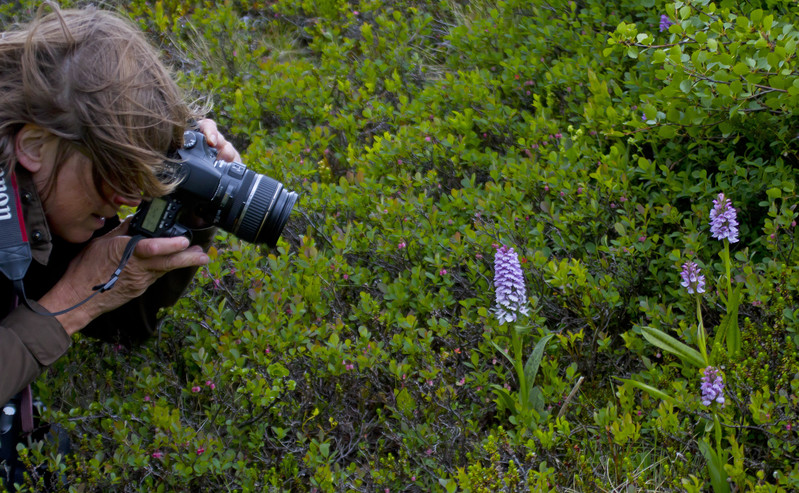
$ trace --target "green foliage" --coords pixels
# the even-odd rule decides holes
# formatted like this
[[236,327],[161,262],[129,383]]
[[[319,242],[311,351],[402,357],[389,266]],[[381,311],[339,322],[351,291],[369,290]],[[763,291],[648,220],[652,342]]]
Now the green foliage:
[[544,399],[540,386],[534,386],[534,382],[539,370],[542,358],[547,344],[554,334],[547,334],[540,338],[525,362],[524,358],[522,336],[523,327],[510,327],[514,357],[510,355],[493,341],[490,342],[509,362],[513,367],[517,378],[518,388],[517,394],[515,399],[506,387],[496,384],[492,386],[497,396],[499,407],[510,410],[513,416],[509,420],[516,425],[529,427],[536,425],[540,418],[545,418],[547,414],[544,409]]
[[[799,6],[786,0],[664,2],[660,0],[359,1],[210,1],[139,0],[110,3],[131,16],[161,47],[187,89],[210,97],[215,118],[251,168],[280,180],[301,196],[277,249],[270,251],[221,233],[211,252],[214,262],[199,273],[189,293],[168,312],[159,336],[140,348],[108,347],[82,337],[36,386],[50,419],[67,429],[75,453],[59,458],[49,443],[22,448],[31,464],[45,464],[57,477],[32,476],[23,491],[674,491],[722,490],[791,491],[799,488],[799,378],[796,226],[796,49]],[[521,260],[533,313],[529,333],[499,326],[492,313],[494,246],[513,245]],[[728,247],[709,236],[708,214],[719,191],[731,198],[741,224],[741,241]],[[704,347],[725,376],[726,405],[702,406],[699,388]],[[708,278],[700,306],[678,284],[681,263],[696,261]],[[33,0],[0,5],[3,22],[30,17]],[[663,13],[674,25],[658,30]]]

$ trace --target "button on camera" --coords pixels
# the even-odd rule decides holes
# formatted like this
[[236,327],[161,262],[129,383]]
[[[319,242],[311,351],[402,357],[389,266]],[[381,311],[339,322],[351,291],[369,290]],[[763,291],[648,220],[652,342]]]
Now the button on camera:
[[193,148],[196,144],[197,142],[197,138],[195,132],[188,131],[184,133],[184,147],[185,149],[189,149]]
[[243,164],[233,162],[230,165],[228,172],[229,175],[238,179],[242,179],[247,169]]

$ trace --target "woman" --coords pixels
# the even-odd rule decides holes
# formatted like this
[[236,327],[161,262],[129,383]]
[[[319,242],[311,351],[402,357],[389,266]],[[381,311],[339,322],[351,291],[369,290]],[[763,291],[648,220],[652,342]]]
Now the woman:
[[[117,267],[128,240],[126,223],[116,219],[121,206],[135,207],[142,199],[167,194],[174,185],[161,179],[167,153],[181,146],[184,129],[200,116],[187,102],[167,69],[136,27],[110,12],[94,9],[60,11],[54,6],[53,12],[20,29],[0,34],[0,164],[6,175],[16,178],[33,259],[23,282],[33,310],[16,301],[11,283],[0,276],[0,402],[6,402],[67,351],[72,336],[80,331],[108,340],[139,341],[151,334],[156,328],[156,312],[177,300],[198,267],[210,261],[204,251],[214,233],[211,228],[194,233],[194,246],[184,237],[143,239],[137,246],[114,288],[99,294],[81,306],[58,316],[45,316],[37,312],[57,312],[76,304],[93,294],[92,287],[106,282]],[[213,121],[201,119],[199,126],[222,159],[240,161],[237,151],[220,135]]]

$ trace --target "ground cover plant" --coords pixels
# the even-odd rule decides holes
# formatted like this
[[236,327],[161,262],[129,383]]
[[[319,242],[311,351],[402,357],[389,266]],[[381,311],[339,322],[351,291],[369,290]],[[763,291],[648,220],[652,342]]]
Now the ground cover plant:
[[[799,88],[796,57],[799,5],[792,1],[530,0],[327,0],[223,1],[134,0],[101,5],[126,12],[159,44],[187,88],[212,98],[214,115],[251,167],[280,180],[301,196],[277,249],[253,246],[221,232],[211,253],[215,261],[199,273],[188,295],[167,313],[159,336],[141,347],[108,346],[84,337],[34,386],[50,420],[67,430],[74,452],[62,458],[48,442],[20,448],[32,465],[43,464],[56,475],[33,474],[19,491],[793,491],[799,488],[799,365],[797,323],[796,183]],[[37,3],[25,0],[0,5],[3,24],[30,17]]]

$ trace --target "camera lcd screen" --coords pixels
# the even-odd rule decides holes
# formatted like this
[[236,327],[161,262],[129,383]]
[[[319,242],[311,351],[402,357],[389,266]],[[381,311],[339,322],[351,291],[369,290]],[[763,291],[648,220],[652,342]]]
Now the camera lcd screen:
[[146,215],[141,225],[142,229],[152,233],[156,232],[162,215],[166,207],[167,203],[165,200],[157,198],[152,200]]

